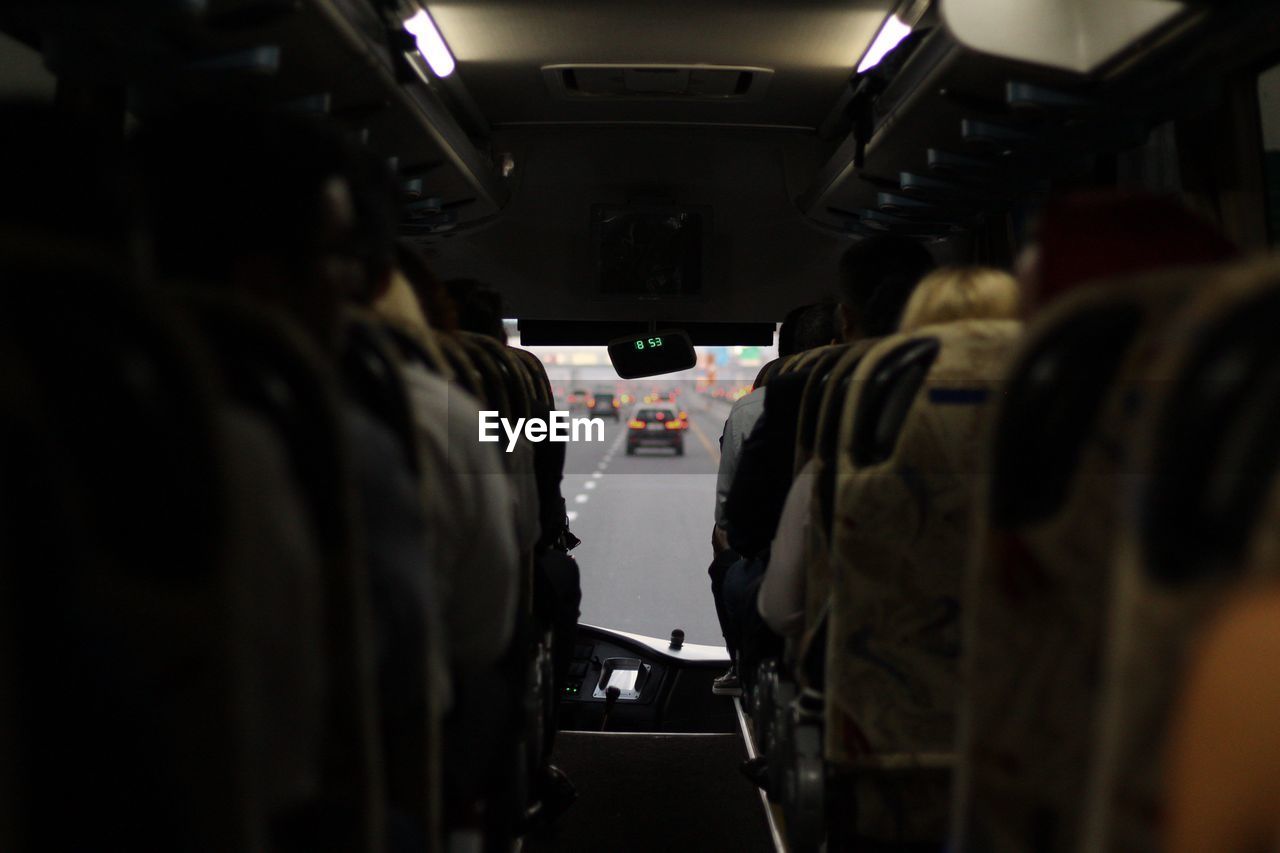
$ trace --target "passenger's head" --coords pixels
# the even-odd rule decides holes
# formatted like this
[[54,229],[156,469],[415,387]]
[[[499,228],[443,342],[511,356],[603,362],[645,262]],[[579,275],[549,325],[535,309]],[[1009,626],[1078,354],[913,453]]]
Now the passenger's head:
[[444,285],[435,275],[420,251],[408,242],[401,240],[396,245],[396,260],[398,268],[411,286],[428,323],[435,330],[447,333],[459,330],[457,312],[452,298]]
[[926,275],[914,289],[903,311],[898,330],[905,332],[926,325],[966,319],[1014,319],[1020,315],[1020,293],[1016,278],[1004,271],[987,267],[942,267]]
[[471,279],[455,279],[446,282],[445,286],[456,307],[458,327],[462,330],[483,334],[505,344],[507,339],[503,321],[502,297],[496,292]]
[[884,234],[868,237],[854,244],[843,256],[840,266],[840,325],[843,339],[849,343],[865,337],[880,337],[891,333],[897,329],[904,306],[919,280],[936,266],[932,258],[918,242],[905,236]]
[[338,132],[314,119],[281,115],[223,114],[180,117],[156,122],[140,136],[136,151],[155,240],[160,273],[167,278],[229,288],[286,312],[312,333],[321,346],[335,351],[339,340],[341,302],[366,291],[370,258],[359,225],[361,207],[352,181],[354,151]]
[[1021,273],[1026,278],[1026,300],[1030,311],[1085,282],[1178,267],[1221,262],[1236,256],[1238,250],[1216,228],[1174,200],[1137,192],[1089,191],[1067,195],[1048,203],[1039,218],[1035,250],[1025,259]]
[[788,356],[798,351],[795,344],[795,334],[798,321],[812,306],[808,305],[801,305],[790,310],[783,319],[778,331],[778,350],[779,356]]
[[356,254],[362,264],[364,275],[356,290],[349,295],[354,301],[367,307],[387,291],[394,271],[397,267],[398,187],[389,161],[366,150],[352,150],[345,176],[351,188],[356,217],[354,235]]
[[780,355],[787,355],[804,351],[831,344],[840,337],[837,316],[837,305],[833,302],[823,302],[804,307],[801,314],[795,319],[793,337],[793,353],[785,353],[780,350]]

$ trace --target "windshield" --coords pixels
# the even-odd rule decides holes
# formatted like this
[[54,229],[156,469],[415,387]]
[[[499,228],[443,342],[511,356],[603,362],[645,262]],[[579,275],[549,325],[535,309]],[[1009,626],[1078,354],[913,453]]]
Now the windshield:
[[[720,434],[732,402],[748,392],[758,369],[777,354],[773,347],[698,347],[698,366],[676,374],[626,381],[617,379],[605,347],[525,347],[541,359],[549,373],[558,406],[574,417],[603,418],[603,441],[569,441],[562,488],[573,533],[583,541],[572,553],[580,566],[582,587],[581,622],[666,639],[674,628],[684,629],[687,642],[723,646],[708,582]],[[600,401],[609,398],[608,412],[601,412]]]

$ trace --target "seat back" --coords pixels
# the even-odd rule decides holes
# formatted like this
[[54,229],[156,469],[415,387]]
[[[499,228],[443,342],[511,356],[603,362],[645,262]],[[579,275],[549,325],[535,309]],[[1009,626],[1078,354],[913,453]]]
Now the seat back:
[[299,330],[268,311],[224,295],[192,294],[189,301],[215,354],[232,398],[270,423],[284,444],[322,555],[324,661],[327,678],[326,725],[322,795],[343,818],[332,822],[332,832],[348,834],[341,842],[358,851],[380,847],[385,827],[383,777],[375,683],[372,616],[367,568],[360,557],[352,464],[347,453],[337,376]]
[[355,400],[384,427],[394,435],[402,452],[406,467],[415,477],[420,477],[419,459],[415,449],[413,417],[399,366],[399,360],[408,345],[398,348],[390,333],[375,315],[349,309],[344,318],[344,341],[341,364],[344,386],[349,397]]
[[834,350],[838,350],[844,345],[840,344],[828,344],[802,351],[794,355],[788,362],[785,368],[787,372],[809,370],[815,363]]
[[[5,533],[0,563],[10,614],[12,667],[17,763],[4,772],[18,772],[13,833],[32,847],[63,849],[99,847],[241,847],[263,843],[264,828],[242,747],[228,577],[223,557],[228,538],[223,446],[216,416],[216,385],[198,342],[170,307],[102,274],[53,261],[20,274],[4,266],[9,286],[0,293],[0,340],[4,340],[4,395],[11,400],[25,373],[32,396],[6,415]],[[12,418],[35,401],[40,406],[39,435]]]
[[467,332],[459,332],[456,339],[477,373],[480,385],[478,397],[491,409],[498,411],[501,417],[514,419],[518,401],[512,399],[508,391],[508,380],[504,366],[484,342],[484,336]]
[[478,351],[496,373],[501,384],[505,398],[510,408],[504,412],[504,417],[514,419],[528,416],[530,399],[529,386],[524,372],[515,361],[515,357],[510,354],[509,347],[488,336],[470,332],[460,332],[461,337],[474,354]]
[[532,386],[534,398],[550,408],[555,409],[554,393],[545,367],[540,360],[531,352],[518,348],[509,348],[512,355],[519,359],[528,372]]
[[830,370],[817,414],[811,474],[815,491],[812,500],[808,539],[805,544],[806,590],[805,628],[799,646],[801,656],[812,645],[827,606],[830,590],[830,532],[834,511],[836,472],[835,459],[845,401],[852,385],[852,379],[864,355],[874,344],[874,340],[864,340],[846,347]]
[[796,455],[794,470],[798,473],[814,454],[821,405],[831,376],[835,367],[848,347],[844,345],[822,348],[812,363],[812,368],[802,396],[797,430]]
[[437,338],[442,354],[446,358],[454,379],[468,394],[481,401],[485,400],[485,388],[482,376],[459,338],[454,334],[442,334]]
[[1106,650],[1099,732],[1092,764],[1083,844],[1097,850],[1159,850],[1162,762],[1168,719],[1191,642],[1213,609],[1239,584],[1276,578],[1280,565],[1267,559],[1274,551],[1275,517],[1264,515],[1274,492],[1280,459],[1275,437],[1280,427],[1280,340],[1274,332],[1280,317],[1280,268],[1271,262],[1224,270],[1198,292],[1168,326],[1147,385],[1149,399],[1131,445],[1135,474],[1134,499],[1123,507]]
[[767,383],[785,364],[789,357],[778,357],[763,365],[758,372],[753,384],[753,389],[764,387]]
[[826,709],[826,757],[853,773],[856,836],[894,842],[936,842],[945,837],[958,705],[961,589],[973,525],[973,505],[990,414],[1022,326],[1015,321],[971,320],[927,327],[880,341],[861,361],[844,408],[838,454],[839,482],[832,542],[832,587],[828,634]]
[[1123,378],[1146,364],[1154,337],[1199,279],[1196,273],[1164,273],[1110,283],[1069,294],[1035,323],[1011,368],[1005,396],[996,415],[972,563],[965,590],[965,689],[952,840],[958,850],[1076,850],[1088,750],[1093,738],[1100,651],[1116,515],[1126,468],[1118,449],[1132,425],[1135,386]]
[[431,371],[452,379],[452,370],[440,344],[439,335],[428,323],[412,286],[401,271],[393,271],[388,289],[374,304],[373,309],[376,314],[396,336],[411,340],[417,353],[423,357]]

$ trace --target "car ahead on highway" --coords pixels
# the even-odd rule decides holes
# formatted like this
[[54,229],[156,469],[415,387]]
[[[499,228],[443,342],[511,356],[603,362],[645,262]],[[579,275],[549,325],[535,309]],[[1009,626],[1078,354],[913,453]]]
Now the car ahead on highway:
[[585,411],[588,409],[591,396],[585,389],[578,388],[571,391],[566,398],[567,405],[570,412],[579,411]]
[[675,450],[675,455],[680,456],[684,454],[683,433],[688,427],[687,418],[682,418],[681,413],[674,406],[652,405],[638,407],[629,420],[626,444],[626,455],[634,455],[638,447],[667,447]]
[[587,411],[590,416],[604,418],[610,418],[616,421],[620,421],[620,402],[614,394],[609,392],[598,392],[587,399]]

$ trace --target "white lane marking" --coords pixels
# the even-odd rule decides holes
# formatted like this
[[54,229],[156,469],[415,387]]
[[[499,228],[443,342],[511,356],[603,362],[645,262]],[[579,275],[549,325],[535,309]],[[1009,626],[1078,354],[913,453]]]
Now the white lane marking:
[[587,502],[589,498],[589,495],[583,494],[577,494],[574,499],[576,503],[582,504]]
[[590,490],[596,488],[597,484],[594,480],[589,480],[584,483],[584,488]]
[[566,512],[567,519],[571,522],[577,519],[578,515],[577,511],[570,510]]
[[[598,479],[603,476],[602,471],[598,470],[592,473],[592,479]],[[602,468],[605,466],[601,465],[600,467]]]

